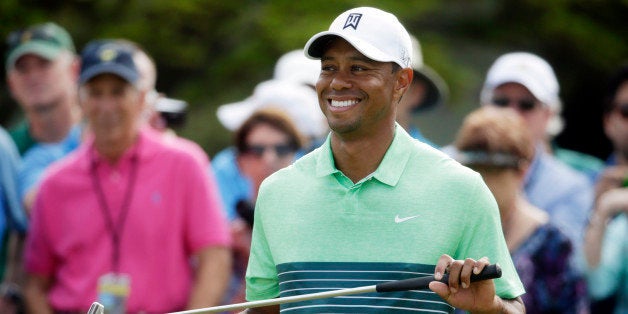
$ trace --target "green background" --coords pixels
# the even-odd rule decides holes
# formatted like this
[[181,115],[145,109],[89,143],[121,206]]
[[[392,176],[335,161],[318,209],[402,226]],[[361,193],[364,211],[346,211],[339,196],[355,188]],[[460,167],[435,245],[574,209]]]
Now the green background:
[[[463,116],[477,106],[480,88],[486,71],[494,59],[506,52],[524,50],[539,54],[552,64],[560,81],[567,127],[557,140],[563,146],[603,157],[608,154],[610,147],[603,135],[601,127],[601,101],[606,80],[612,71],[627,60],[628,1],[579,1],[551,0],[504,1],[430,0],[383,1],[323,1],[153,0],[103,0],[43,1],[1,0],[0,5],[0,34],[4,37],[14,29],[35,23],[53,21],[67,28],[72,35],[79,50],[92,38],[127,38],[142,44],[157,61],[159,73],[157,88],[171,97],[190,102],[188,124],[178,133],[197,142],[212,156],[231,142],[229,132],[216,120],[215,111],[220,104],[241,100],[249,95],[257,83],[271,77],[275,60],[285,52],[302,47],[313,34],[326,29],[334,18],[346,9],[358,6],[375,6],[394,13],[421,42],[425,62],[443,76],[451,91],[448,104],[418,117],[421,127],[426,136],[442,146],[452,140]],[[6,128],[23,119],[19,107],[11,99],[3,76],[0,91],[0,121]]]

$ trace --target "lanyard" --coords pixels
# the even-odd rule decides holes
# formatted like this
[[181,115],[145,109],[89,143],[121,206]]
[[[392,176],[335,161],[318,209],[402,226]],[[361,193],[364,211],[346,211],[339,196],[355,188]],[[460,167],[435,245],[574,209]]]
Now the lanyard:
[[101,184],[97,169],[95,158],[92,158],[91,169],[91,174],[93,186],[98,200],[100,209],[107,226],[111,238],[113,249],[112,254],[113,272],[117,273],[119,272],[120,250],[120,245],[124,228],[129,210],[137,175],[138,167],[138,161],[137,150],[131,157],[131,172],[129,176],[120,212],[117,221],[114,222],[113,213],[110,208]]

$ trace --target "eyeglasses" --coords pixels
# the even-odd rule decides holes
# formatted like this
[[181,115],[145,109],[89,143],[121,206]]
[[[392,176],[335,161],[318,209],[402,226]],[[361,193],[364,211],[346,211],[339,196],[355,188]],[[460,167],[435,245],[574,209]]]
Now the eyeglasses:
[[286,144],[280,144],[278,145],[248,145],[246,148],[245,153],[250,154],[256,157],[262,157],[267,150],[273,150],[277,156],[281,158],[293,153],[296,151],[293,146]]
[[518,100],[505,97],[492,98],[491,102],[495,105],[501,107],[507,107],[511,104],[514,103],[517,109],[523,112],[527,112],[531,111],[537,107],[537,102],[533,99],[520,99]]
[[628,103],[624,103],[622,104],[618,104],[614,107],[614,111],[615,111],[619,112],[623,119],[628,119]]

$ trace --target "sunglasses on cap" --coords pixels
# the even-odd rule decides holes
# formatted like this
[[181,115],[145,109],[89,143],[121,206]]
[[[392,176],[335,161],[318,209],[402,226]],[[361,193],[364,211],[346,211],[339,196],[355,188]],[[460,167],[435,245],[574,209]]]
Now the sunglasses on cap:
[[491,153],[483,151],[471,150],[467,151],[463,150],[457,152],[455,158],[457,160],[464,165],[473,168],[481,167],[499,169],[518,169],[520,166],[523,159],[508,153]]
[[245,153],[252,155],[256,157],[262,157],[267,150],[273,150],[277,156],[281,158],[293,153],[296,151],[291,145],[285,144],[280,144],[278,145],[247,145]]
[[619,104],[616,104],[614,108],[614,111],[617,111],[624,119],[628,119],[628,103],[623,103]]
[[513,99],[506,97],[496,97],[491,100],[491,103],[499,107],[508,107],[512,104],[515,104],[515,108],[523,112],[531,111],[537,107],[537,102],[533,99]]

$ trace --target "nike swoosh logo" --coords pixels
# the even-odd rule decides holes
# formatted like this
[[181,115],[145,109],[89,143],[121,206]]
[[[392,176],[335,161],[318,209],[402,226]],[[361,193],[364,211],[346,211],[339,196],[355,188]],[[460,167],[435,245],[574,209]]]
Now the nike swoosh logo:
[[418,215],[412,216],[400,218],[399,215],[396,215],[395,218],[395,223],[400,223],[416,218],[420,216]]

